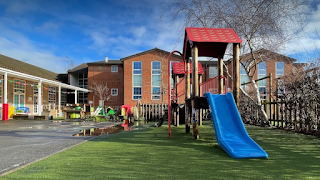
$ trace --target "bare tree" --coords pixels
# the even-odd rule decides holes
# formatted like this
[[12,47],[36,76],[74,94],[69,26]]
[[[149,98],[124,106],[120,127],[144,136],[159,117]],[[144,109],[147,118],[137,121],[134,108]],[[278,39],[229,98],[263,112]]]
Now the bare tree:
[[267,115],[261,105],[260,95],[258,86],[254,79],[255,74],[259,63],[268,59],[268,57],[264,58],[259,55],[261,54],[254,54],[260,49],[266,49],[278,52],[283,45],[294,37],[306,24],[307,15],[306,10],[308,7],[308,1],[300,0],[276,0],[223,0],[179,0],[168,4],[165,12],[169,11],[174,21],[183,21],[184,26],[196,26],[220,28],[233,28],[243,41],[241,49],[241,54],[248,53],[252,57],[245,59],[240,59],[240,62],[246,71],[248,78],[252,85],[254,92],[251,96],[242,89],[240,90],[255,103],[262,113],[264,122],[268,123]]
[[99,99],[103,101],[104,103],[104,101],[108,101],[109,100],[111,95],[109,91],[109,89],[107,85],[107,82],[102,82],[96,83],[98,82],[93,82],[93,84],[89,89],[93,90],[94,94],[99,97]]

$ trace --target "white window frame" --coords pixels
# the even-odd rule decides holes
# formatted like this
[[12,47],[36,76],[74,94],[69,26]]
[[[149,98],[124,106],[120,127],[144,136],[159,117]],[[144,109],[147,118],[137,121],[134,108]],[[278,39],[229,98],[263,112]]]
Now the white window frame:
[[56,88],[52,86],[49,86],[48,89],[48,103],[51,104],[56,104]]
[[[21,107],[20,100],[19,101],[18,99],[18,104],[15,104],[14,97],[15,99],[15,95],[19,95],[19,99],[20,99],[20,96],[23,95],[24,97],[23,107],[24,106],[26,106],[25,101],[26,103],[26,88],[24,84],[26,83],[26,81],[17,79],[14,79],[13,84],[14,82],[13,95],[14,93],[13,97],[14,105],[18,107]],[[17,83],[20,82],[20,84]]]
[[[266,99],[267,98],[267,83],[266,79],[258,81],[258,85],[260,94],[260,98],[262,99]],[[258,79],[265,77],[266,77],[267,73],[267,69],[266,62],[260,62],[258,65]],[[261,93],[260,88],[265,88],[265,91],[266,93],[264,94]],[[263,65],[261,64],[264,64],[264,70],[262,67],[261,69],[259,68]],[[263,84],[263,85],[260,84],[264,83]]]
[[[209,79],[213,78],[217,76],[218,76],[218,68],[215,66],[209,66]],[[216,75],[214,75],[213,71],[214,73],[214,71],[210,69],[216,69]]]
[[[88,89],[88,74],[86,73],[81,73],[79,74],[78,75],[78,86],[82,88]],[[78,99],[77,97],[78,103],[82,103],[87,104],[88,102],[88,93],[86,92],[78,91]],[[80,76],[80,75],[82,75],[81,79]],[[81,85],[80,83],[81,81]]]
[[[118,89],[116,88],[112,88],[111,91],[111,96],[118,96]],[[114,92],[115,92],[115,93],[114,94]]]
[[[141,86],[135,86],[133,85],[134,81],[134,77],[135,75],[139,76],[137,75],[141,76],[141,83],[142,81],[142,62],[140,61],[133,61],[132,64],[132,100],[137,100],[142,99],[142,83]],[[139,95],[135,95],[134,92],[134,88],[140,88],[141,92],[140,90],[140,98],[139,96],[138,98]],[[141,69],[134,69],[134,63],[136,63],[136,62],[141,64]],[[140,70],[141,73],[139,74],[134,74],[134,70],[135,72],[136,70]],[[137,98],[135,98],[136,96],[137,96]]]
[[[111,68],[111,72],[118,72],[118,65],[112,65]],[[117,69],[114,69],[115,68]]]
[[[151,100],[161,100],[161,63],[160,61],[152,61],[151,64],[151,84],[152,82],[151,89]],[[154,84],[153,83],[153,77],[156,76],[160,76],[160,85],[158,86]],[[154,69],[153,64],[155,62],[159,62],[160,64],[160,68],[158,69]],[[160,94],[153,94],[153,88],[158,88],[160,89],[160,93],[159,91]],[[157,71],[157,73],[155,74],[152,73],[155,71]]]
[[[241,77],[246,76],[249,82],[249,78],[247,74],[246,73],[245,69],[242,65],[241,63],[240,66],[240,79],[241,83],[240,81],[240,85],[243,83],[248,83],[246,82],[241,81],[241,79]],[[244,85],[245,89],[244,87],[244,90],[249,90],[249,84]]]
[[[275,70],[276,78],[283,76],[285,73],[285,63],[283,62],[276,62],[275,65]],[[283,69],[278,69],[278,64],[279,64],[282,63],[283,65]],[[278,74],[278,72],[277,74],[278,70],[282,70],[284,72],[282,74]]]

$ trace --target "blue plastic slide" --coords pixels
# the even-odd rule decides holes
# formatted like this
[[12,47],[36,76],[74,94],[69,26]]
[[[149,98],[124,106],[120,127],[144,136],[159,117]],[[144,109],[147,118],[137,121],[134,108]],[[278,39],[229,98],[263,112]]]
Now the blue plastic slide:
[[206,92],[204,95],[207,99],[209,105],[211,109],[211,113],[214,127],[217,141],[220,146],[233,158],[268,158],[268,154],[249,136],[245,128],[237,108],[233,97],[232,93],[228,93],[224,95],[212,94],[210,92]]

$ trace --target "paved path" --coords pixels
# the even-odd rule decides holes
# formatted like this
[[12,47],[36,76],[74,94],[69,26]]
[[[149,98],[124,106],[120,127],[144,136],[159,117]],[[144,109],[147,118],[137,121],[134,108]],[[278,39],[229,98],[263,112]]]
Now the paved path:
[[40,159],[82,142],[89,139],[94,138],[89,136],[76,137],[71,135],[79,132],[81,129],[93,127],[104,127],[113,125],[115,123],[109,122],[103,122],[99,123],[89,122],[60,122],[44,121],[22,120],[11,120],[7,121],[0,121],[0,175],[4,173]]

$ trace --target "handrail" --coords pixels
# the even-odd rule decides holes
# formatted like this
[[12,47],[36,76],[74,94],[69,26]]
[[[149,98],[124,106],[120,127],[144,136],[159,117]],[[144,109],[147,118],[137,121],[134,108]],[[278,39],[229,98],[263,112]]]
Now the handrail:
[[[204,89],[201,91],[206,92],[210,92],[214,94],[218,94],[218,79],[219,81],[218,77],[220,76],[215,76],[217,77],[214,77],[205,82],[201,83],[199,83],[199,86],[202,87],[208,88],[206,89],[202,88]],[[223,76],[220,78],[223,79],[224,83],[224,95],[227,91],[227,84],[226,82],[227,78]],[[212,89],[216,89],[217,90],[212,92],[211,88]],[[213,81],[215,81],[213,85],[211,86],[210,86]],[[209,88],[207,87],[208,85],[209,87]]]

